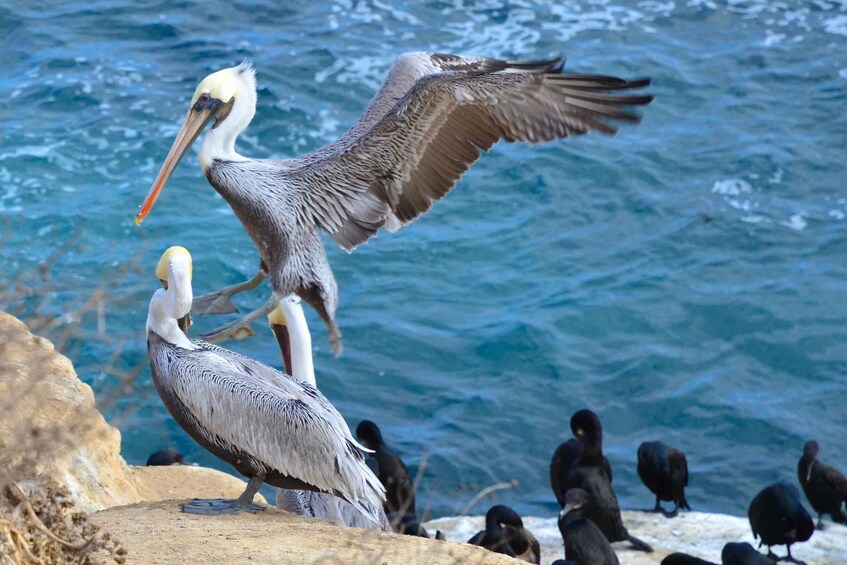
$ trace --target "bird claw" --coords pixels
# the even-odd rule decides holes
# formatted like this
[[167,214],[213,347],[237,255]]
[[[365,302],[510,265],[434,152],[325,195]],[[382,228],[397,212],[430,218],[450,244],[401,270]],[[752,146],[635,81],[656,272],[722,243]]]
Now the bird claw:
[[245,512],[253,513],[266,510],[265,506],[255,504],[251,502],[244,502],[239,499],[191,499],[193,501],[179,504],[183,512],[201,515],[224,515]]
[[207,333],[201,335],[202,338],[212,343],[219,343],[228,339],[242,340],[248,337],[252,337],[257,335],[248,322],[247,324],[241,320],[236,321],[226,324]]
[[219,292],[213,292],[194,299],[192,305],[192,311],[199,315],[222,315],[240,312],[230,299],[229,295]]

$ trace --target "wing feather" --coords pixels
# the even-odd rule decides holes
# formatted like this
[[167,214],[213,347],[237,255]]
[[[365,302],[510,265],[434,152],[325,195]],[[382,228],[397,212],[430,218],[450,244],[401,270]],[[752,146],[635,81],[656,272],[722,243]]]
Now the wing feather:
[[317,389],[256,361],[210,344],[178,360],[171,369],[173,391],[202,426],[219,438],[252,455],[269,467],[283,474],[298,478],[324,491],[343,495],[352,501],[362,500],[378,506],[384,498],[384,490],[367,467],[359,450],[363,448],[352,436],[343,418]]
[[291,162],[292,167],[281,170],[288,184],[301,190],[306,214],[317,226],[331,234],[338,244],[350,251],[373,236],[386,223],[393,228],[411,222],[449,192],[464,172],[498,140],[537,142],[547,141],[596,130],[606,134],[616,133],[615,121],[636,122],[641,118],[628,107],[648,104],[652,95],[620,95],[616,91],[646,86],[650,79],[624,80],[610,76],[561,73],[562,58],[538,61],[510,61],[425,53],[408,53],[398,58],[384,83],[360,120],[340,140]]

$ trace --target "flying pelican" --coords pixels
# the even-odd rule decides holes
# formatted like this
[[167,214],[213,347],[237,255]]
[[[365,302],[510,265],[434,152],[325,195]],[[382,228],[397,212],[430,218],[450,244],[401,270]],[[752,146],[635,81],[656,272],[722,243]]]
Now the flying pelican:
[[[285,368],[287,374],[317,388],[313,365],[311,345],[311,337],[300,299],[294,294],[282,299],[279,304],[268,316],[268,323],[279,345]],[[295,489],[277,489],[276,498],[276,507],[301,515],[310,516],[341,523],[346,526],[387,531],[391,531],[390,525],[383,509],[379,508],[377,512],[379,523],[374,523],[369,516],[363,514],[357,507],[338,497],[326,493]]]
[[185,247],[171,247],[161,257],[155,272],[165,287],[156,291],[151,299],[147,321],[147,335],[153,382],[169,413],[194,440],[250,479],[247,487],[239,499],[197,499],[183,505],[183,511],[200,514],[225,514],[263,509],[251,502],[264,481],[276,487],[328,492],[343,498],[377,522],[377,510],[385,502],[384,488],[366,465],[360,449],[367,450],[354,440],[344,419],[322,394],[312,386],[249,358],[200,340],[189,340],[184,332],[193,297],[191,282],[192,259]]
[[228,298],[234,293],[256,286],[269,274],[274,294],[265,306],[205,336],[215,342],[249,331],[249,323],[272,310],[281,298],[296,292],[317,311],[327,326],[332,350],[337,356],[341,350],[341,336],[335,322],[338,289],[317,230],[323,229],[348,253],[375,235],[382,226],[392,231],[411,222],[449,192],[461,175],[498,140],[542,142],[596,130],[606,134],[615,134],[614,120],[638,122],[641,117],[625,107],[651,103],[651,95],[622,95],[617,92],[647,86],[650,79],[625,80],[609,76],[562,73],[563,57],[531,61],[512,61],[421,52],[400,55],[363,115],[340,139],[304,156],[282,161],[250,159],[235,152],[235,141],[255,115],[257,95],[254,69],[249,62],[212,73],[201,81],[191,100],[185,121],[135,218],[137,225],[147,216],[178,162],[207,124],[214,122],[201,143],[200,164],[207,179],[229,204],[258,249],[261,259],[259,270],[251,280],[203,297],[198,313],[236,312]]

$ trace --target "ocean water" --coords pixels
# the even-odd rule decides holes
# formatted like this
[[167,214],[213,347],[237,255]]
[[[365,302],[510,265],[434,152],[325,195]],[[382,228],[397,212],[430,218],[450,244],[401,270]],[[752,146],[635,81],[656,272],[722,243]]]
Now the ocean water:
[[[847,468],[847,261],[847,157],[847,3],[840,1],[599,0],[579,3],[492,0],[439,2],[317,1],[298,7],[255,1],[92,1],[49,4],[25,0],[0,7],[0,224],[4,308],[41,321],[40,331],[60,341],[111,422],[121,429],[126,460],[141,464],[154,449],[175,445],[192,461],[233,472],[190,440],[166,413],[149,377],[144,331],[148,299],[158,285],[152,269],[164,248],[177,243],[193,251],[196,295],[253,275],[258,255],[229,208],[202,177],[194,149],[178,168],[148,220],[138,229],[132,220],[178,129],[196,84],[211,71],[251,59],[259,73],[258,113],[237,146],[244,155],[280,159],[316,148],[338,137],[362,112],[395,56],[411,49],[524,58],[566,53],[570,70],[653,78],[654,101],[637,127],[623,127],[616,138],[593,135],[537,146],[499,144],[476,164],[450,195],[414,224],[395,234],[384,233],[350,255],[325,239],[340,291],[338,319],[346,341],[342,358],[330,356],[324,329],[310,310],[318,384],[352,425],[367,417],[380,423],[387,440],[421,476],[418,506],[436,516],[460,513],[477,487],[517,478],[518,488],[497,493],[496,500],[535,516],[552,516],[556,508],[548,483],[548,458],[566,437],[571,413],[586,406],[600,414],[622,506],[648,508],[654,500],[635,474],[636,449],[641,441],[660,439],[687,452],[691,475],[689,501],[696,510],[743,514],[756,491],[775,480],[792,480],[804,440],[818,438],[824,459]],[[257,337],[227,346],[279,367],[276,345],[260,323]],[[268,285],[235,299],[245,312],[265,302]],[[231,318],[195,318],[196,329],[204,332]]]

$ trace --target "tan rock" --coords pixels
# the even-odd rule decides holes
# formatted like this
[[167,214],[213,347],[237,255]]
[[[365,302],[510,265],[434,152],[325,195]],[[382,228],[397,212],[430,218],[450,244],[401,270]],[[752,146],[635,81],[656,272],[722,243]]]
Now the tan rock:
[[[247,483],[235,477],[209,468],[183,466],[150,468],[129,466],[120,455],[120,432],[108,424],[96,408],[91,388],[79,380],[69,359],[57,352],[48,340],[32,335],[24,324],[10,315],[0,312],[0,457],[0,469],[8,473],[2,480],[26,481],[36,479],[54,482],[67,488],[81,511],[90,512],[139,502],[192,497],[238,497]],[[267,503],[261,495],[257,495],[256,502]]]
[[95,407],[92,389],[78,379],[69,359],[57,352],[48,340],[32,335],[23,323],[8,314],[0,313],[0,437],[3,443],[0,453],[0,468],[8,473],[7,477],[17,481],[38,478],[54,481],[67,487],[81,509],[88,512],[142,500],[137,487],[127,476],[127,466],[120,454],[120,432],[107,424]]
[[520,562],[476,546],[373,531],[346,528],[315,519],[297,516],[271,508],[263,512],[223,516],[200,516],[181,513],[178,508],[179,501],[161,501],[108,509],[92,515],[89,520],[105,528],[119,539],[128,552],[128,564],[224,563],[301,564],[323,563],[409,565],[415,564],[512,565]]
[[[236,498],[245,490],[246,482],[232,475],[213,469],[187,465],[146,467],[129,466],[129,477],[137,486],[142,500],[151,501],[196,498]],[[268,504],[260,492],[253,498],[257,504]]]

